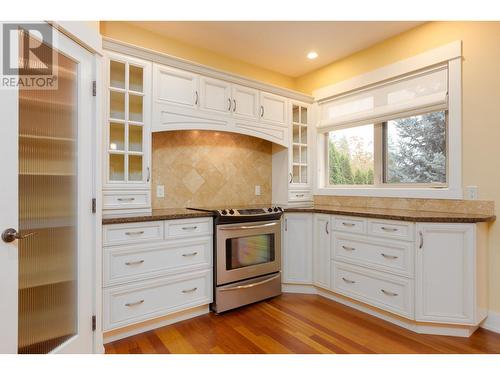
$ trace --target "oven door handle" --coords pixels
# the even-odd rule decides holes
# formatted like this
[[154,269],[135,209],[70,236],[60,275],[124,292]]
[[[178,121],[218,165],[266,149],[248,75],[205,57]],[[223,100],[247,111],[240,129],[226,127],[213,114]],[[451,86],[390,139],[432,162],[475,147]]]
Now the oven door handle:
[[278,274],[272,277],[262,281],[254,283],[243,285],[232,287],[226,287],[218,288],[220,292],[227,291],[238,290],[250,288],[264,284],[268,283],[280,277],[280,273],[278,273]]
[[277,225],[276,221],[272,223],[269,223],[257,225],[247,226],[241,226],[233,227],[235,226],[227,227],[219,227],[220,230],[234,230],[249,229],[253,229],[269,227]]

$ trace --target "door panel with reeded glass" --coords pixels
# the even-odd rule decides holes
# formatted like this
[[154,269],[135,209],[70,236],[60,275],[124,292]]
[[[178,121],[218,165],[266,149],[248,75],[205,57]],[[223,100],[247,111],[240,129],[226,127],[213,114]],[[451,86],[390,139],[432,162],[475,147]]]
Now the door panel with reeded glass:
[[[16,186],[16,191],[11,189],[10,198],[0,195],[0,202],[7,210],[16,209],[18,222],[9,225],[17,230],[17,240],[4,242],[0,247],[0,251],[10,251],[12,259],[15,250],[16,260],[2,266],[0,270],[11,272],[17,276],[16,282],[11,278],[1,287],[16,289],[16,298],[9,297],[1,302],[11,305],[10,312],[1,311],[0,331],[7,325],[16,325],[17,335],[7,337],[8,343],[1,347],[6,352],[32,353],[67,352],[92,352],[91,318],[92,294],[91,276],[92,242],[90,202],[91,197],[92,167],[90,151],[91,121],[92,106],[91,97],[92,55],[68,38],[54,31],[57,37],[57,47],[41,43],[38,53],[53,54],[58,88],[33,90],[23,86],[5,96],[16,98],[16,114],[10,117],[18,122],[14,125],[17,146],[4,149],[1,155],[16,161],[17,168],[16,175],[10,174],[6,184]],[[6,141],[0,138],[0,148],[6,147]],[[17,324],[8,315],[12,316],[15,308]],[[0,293],[1,298],[7,294]]]

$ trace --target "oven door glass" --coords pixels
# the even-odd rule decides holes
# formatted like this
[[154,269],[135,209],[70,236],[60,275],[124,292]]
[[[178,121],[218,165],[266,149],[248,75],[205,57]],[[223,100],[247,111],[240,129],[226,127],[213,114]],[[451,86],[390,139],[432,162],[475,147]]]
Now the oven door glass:
[[272,232],[271,234],[261,234],[250,236],[226,239],[226,270],[232,270],[244,267],[273,262],[275,259],[275,236]]

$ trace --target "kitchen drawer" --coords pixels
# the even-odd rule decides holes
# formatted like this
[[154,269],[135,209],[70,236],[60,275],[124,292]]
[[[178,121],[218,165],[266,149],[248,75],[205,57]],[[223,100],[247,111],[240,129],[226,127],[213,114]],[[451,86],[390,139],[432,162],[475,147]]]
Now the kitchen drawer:
[[159,279],[150,282],[134,283],[126,286],[105,288],[103,293],[104,309],[103,326],[105,331],[134,323],[162,316],[174,312],[201,305],[212,303],[212,293],[211,270],[179,276]]
[[103,240],[104,246],[128,244],[141,243],[148,243],[163,240],[164,225],[162,221],[155,221],[151,222],[130,223],[122,224],[115,224],[105,225],[103,228]]
[[207,236],[196,239],[167,241],[156,244],[144,245],[140,244],[129,246],[119,246],[104,248],[103,272],[104,284],[108,285],[138,280],[138,279],[149,278],[175,273],[183,272],[203,268],[210,268],[212,264],[212,246],[213,240],[211,236]]
[[404,278],[364,269],[359,267],[338,262],[332,262],[332,283],[333,291],[363,302],[411,319],[414,319],[414,307],[413,302],[414,298],[413,283],[411,279]]
[[307,201],[311,201],[313,200],[313,196],[311,190],[290,190],[289,193],[289,201],[294,202]]
[[189,219],[175,220],[171,220],[165,221],[165,239],[174,238],[192,237],[194,236],[209,235],[213,233],[212,218],[210,217],[204,217],[200,218]]
[[149,190],[142,191],[103,191],[103,209],[106,210],[126,209],[143,208],[147,208],[151,207],[151,194]]
[[354,233],[358,233],[363,234],[366,230],[366,220],[361,218],[335,216],[333,220],[333,226],[334,230],[347,232]]
[[414,273],[413,258],[414,251],[412,243],[390,240],[375,239],[367,236],[353,235],[338,233],[334,233],[333,242],[333,251],[332,256],[336,260],[355,263],[363,266],[372,267],[381,271],[390,272],[412,278]]
[[389,238],[408,241],[413,241],[414,237],[414,223],[380,220],[368,220],[368,234],[376,236]]

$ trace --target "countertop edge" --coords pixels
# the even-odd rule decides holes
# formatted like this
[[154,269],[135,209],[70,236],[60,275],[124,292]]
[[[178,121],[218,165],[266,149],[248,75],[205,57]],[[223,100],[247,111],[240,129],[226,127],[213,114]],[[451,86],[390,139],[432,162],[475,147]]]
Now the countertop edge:
[[483,215],[474,216],[474,214],[465,214],[461,217],[457,214],[449,213],[455,216],[446,216],[441,213],[433,216],[431,212],[426,215],[420,215],[416,216],[391,213],[358,212],[346,210],[317,208],[286,208],[284,213],[321,213],[337,215],[360,217],[375,218],[389,220],[396,220],[412,222],[426,222],[449,223],[467,223],[492,222],[496,220],[496,216],[494,215],[489,216]]
[[[497,220],[495,215],[488,216],[484,215],[473,216],[475,214],[465,214],[461,218],[460,214],[450,214],[451,216],[446,216],[442,213],[422,215],[401,214],[391,213],[381,213],[354,211],[333,208],[329,209],[323,208],[305,208],[296,207],[283,209],[285,213],[319,213],[348,216],[372,218],[413,222],[459,223],[468,223],[491,222]],[[209,212],[193,211],[193,212],[165,214],[137,216],[106,218],[102,219],[102,225],[120,224],[142,222],[182,219],[206,217],[214,217],[214,214]]]
[[165,214],[155,215],[122,217],[110,218],[102,218],[102,225],[119,224],[140,222],[157,221],[167,220],[184,219],[192,218],[209,217],[215,216],[209,212],[194,211],[191,213],[181,213]]

